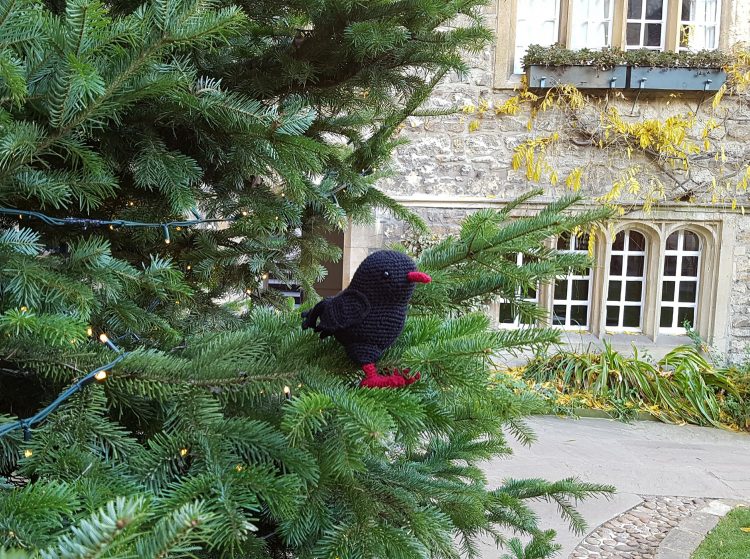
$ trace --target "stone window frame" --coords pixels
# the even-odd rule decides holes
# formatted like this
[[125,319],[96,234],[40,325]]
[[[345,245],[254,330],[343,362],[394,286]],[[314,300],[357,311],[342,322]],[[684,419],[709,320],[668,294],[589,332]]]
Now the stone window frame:
[[[496,35],[494,73],[494,88],[499,89],[513,89],[521,83],[521,74],[513,74],[516,38],[517,2],[525,0],[496,0]],[[679,49],[680,39],[682,0],[669,0],[667,10],[664,50],[675,51]],[[627,17],[627,0],[614,0],[614,9],[612,25],[612,45],[624,48]],[[573,0],[560,0],[558,43],[569,46],[572,26],[571,11]],[[729,49],[729,30],[732,22],[730,0],[721,0],[719,23],[719,50]]]
[[[622,329],[606,328],[606,309],[607,287],[609,283],[609,266],[614,238],[620,231],[633,230],[643,234],[646,240],[646,278],[644,284],[643,307],[640,332],[625,329],[624,333],[644,336],[655,342],[658,337],[671,338],[684,334],[680,332],[660,332],[661,294],[663,283],[663,265],[666,254],[666,240],[674,232],[684,229],[692,231],[699,237],[701,244],[701,254],[699,268],[698,300],[694,327],[704,339],[712,339],[715,335],[717,300],[719,293],[720,245],[722,221],[686,221],[663,219],[653,221],[637,220],[620,220],[615,226],[596,233],[594,249],[594,263],[591,273],[593,278],[590,291],[589,326],[585,331],[599,338],[623,333]],[[539,326],[552,326],[551,316],[554,297],[554,283],[548,283],[539,287],[539,306],[547,311],[548,316]]]

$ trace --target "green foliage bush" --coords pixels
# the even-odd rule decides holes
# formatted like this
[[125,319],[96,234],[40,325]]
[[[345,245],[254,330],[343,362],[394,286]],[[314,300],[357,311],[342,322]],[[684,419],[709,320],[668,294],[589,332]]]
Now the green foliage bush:
[[626,356],[614,350],[610,344],[605,342],[603,350],[596,352],[579,353],[563,350],[549,356],[540,356],[531,361],[523,373],[526,378],[538,383],[552,383],[561,393],[588,392],[594,396],[617,404],[630,401],[664,421],[675,423],[686,422],[701,425],[725,426],[726,422],[726,403],[729,398],[736,398],[738,402],[744,401],[733,381],[733,376],[726,370],[716,368],[705,359],[694,346],[677,346],[656,363],[641,358],[634,347],[634,356]]

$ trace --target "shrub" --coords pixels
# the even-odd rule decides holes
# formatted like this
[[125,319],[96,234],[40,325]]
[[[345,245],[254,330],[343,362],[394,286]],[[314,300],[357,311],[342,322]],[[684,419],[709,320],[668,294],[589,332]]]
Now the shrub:
[[687,422],[702,425],[722,426],[722,405],[728,397],[741,398],[727,371],[714,368],[693,346],[678,346],[656,363],[643,359],[634,347],[634,356],[626,356],[614,350],[610,344],[605,342],[604,347],[600,352],[579,353],[564,351],[551,356],[538,357],[531,362],[524,373],[525,378],[538,383],[553,383],[560,393],[569,394],[584,391],[595,397],[611,402],[613,406],[622,407],[624,402],[632,401],[663,421],[673,423]]

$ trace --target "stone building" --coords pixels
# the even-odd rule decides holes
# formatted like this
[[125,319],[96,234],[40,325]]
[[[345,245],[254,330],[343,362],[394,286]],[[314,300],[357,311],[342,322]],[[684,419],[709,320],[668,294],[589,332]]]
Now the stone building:
[[[438,234],[453,230],[464,215],[478,208],[501,207],[508,199],[541,185],[547,193],[538,203],[558,197],[565,188],[545,180],[532,184],[522,172],[513,170],[511,163],[516,147],[531,138],[556,131],[562,136],[547,157],[562,178],[574,168],[585,169],[583,192],[590,200],[610,190],[615,179],[636,164],[639,173],[665,185],[664,197],[648,212],[637,195],[630,200],[629,211],[596,243],[595,266],[587,273],[562,279],[555,285],[540,286],[537,302],[549,311],[549,323],[564,329],[570,343],[586,344],[609,338],[619,347],[628,347],[633,343],[657,353],[686,340],[682,324],[686,319],[721,352],[739,360],[750,348],[750,217],[739,210],[746,201],[741,191],[731,201],[725,196],[710,196],[711,182],[724,171],[700,168],[679,177],[637,153],[632,160],[592,145],[584,146],[565,136],[569,131],[564,112],[551,110],[539,115],[529,131],[529,114],[496,115],[490,110],[475,125],[476,113],[432,118],[410,118],[401,133],[410,142],[398,150],[393,165],[393,176],[379,184],[384,191],[421,215]],[[486,24],[496,30],[496,44],[471,58],[471,70],[468,76],[447,78],[427,105],[439,108],[472,105],[500,106],[515,94],[521,82],[521,59],[529,43],[548,45],[559,42],[571,48],[613,46],[659,50],[694,49],[731,49],[737,42],[750,41],[750,0],[493,0],[486,13]],[[722,131],[716,142],[740,168],[750,162],[750,105],[746,96],[736,95],[722,100],[723,113],[717,116],[705,92],[643,91],[627,89],[615,91],[588,92],[596,102],[614,105],[628,122],[665,119],[672,115],[696,114],[698,132],[709,118],[721,120]],[[345,256],[339,278],[344,284],[368,252],[398,240],[404,225],[383,213],[372,226],[351,228],[344,237]],[[487,310],[498,327],[519,327],[500,302]],[[586,250],[585,244],[565,239],[558,241],[558,249]]]

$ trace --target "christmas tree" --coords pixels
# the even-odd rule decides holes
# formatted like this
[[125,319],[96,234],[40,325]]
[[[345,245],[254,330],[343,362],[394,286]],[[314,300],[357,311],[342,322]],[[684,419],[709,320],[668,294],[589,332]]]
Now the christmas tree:
[[[521,418],[535,403],[490,379],[494,353],[530,348],[556,340],[557,331],[537,328],[496,332],[477,308],[489,297],[503,295],[518,313],[533,318],[539,310],[525,302],[522,293],[588,262],[544,247],[546,238],[592,226],[609,212],[571,212],[576,199],[564,199],[529,218],[511,220],[512,205],[501,212],[484,211],[469,218],[459,234],[421,252],[418,265],[436,279],[415,298],[406,330],[382,361],[385,366],[409,366],[423,378],[402,391],[357,389],[358,372],[337,344],[301,330],[299,309],[266,285],[269,276],[302,286],[311,305],[324,262],[340,255],[320,233],[368,217],[374,207],[387,208],[420,228],[422,223],[374,188],[398,142],[393,134],[408,115],[415,114],[445,73],[466,70],[459,53],[480,48],[489,37],[481,22],[481,1],[259,1],[229,6],[204,0],[159,0],[141,4],[128,2],[0,0],[0,476],[0,557],[453,557],[475,554],[478,539],[519,531],[532,539],[526,547],[514,539],[508,547],[518,557],[545,557],[555,549],[550,534],[537,525],[527,501],[539,498],[555,500],[574,526],[583,524],[570,502],[609,489],[576,481],[510,480],[500,488],[488,488],[480,461],[507,451],[503,428],[529,439]],[[514,264],[518,251],[530,257],[524,266]]]

